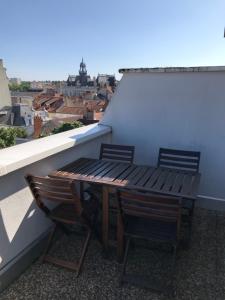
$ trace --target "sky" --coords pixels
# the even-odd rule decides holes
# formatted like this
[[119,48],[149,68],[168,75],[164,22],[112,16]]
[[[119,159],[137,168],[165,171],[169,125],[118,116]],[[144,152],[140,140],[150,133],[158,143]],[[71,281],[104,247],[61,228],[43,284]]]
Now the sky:
[[115,74],[118,79],[122,76],[117,71],[121,68],[150,67],[225,65],[225,40],[224,36],[225,16],[225,0],[131,0],[116,0],[112,1],[94,0],[35,0],[0,0],[0,56],[3,60],[6,68],[8,77],[18,77],[24,80],[66,80],[69,74],[77,74],[82,56],[87,66],[88,74],[95,76],[99,73]]

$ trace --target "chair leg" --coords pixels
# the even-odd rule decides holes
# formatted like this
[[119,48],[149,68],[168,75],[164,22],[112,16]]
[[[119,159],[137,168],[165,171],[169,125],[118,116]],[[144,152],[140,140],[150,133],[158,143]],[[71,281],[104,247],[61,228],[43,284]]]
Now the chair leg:
[[45,258],[49,251],[52,245],[53,238],[56,232],[57,226],[55,223],[54,226],[50,234],[49,235],[46,247],[42,255],[41,261],[42,263],[44,262]]
[[102,238],[100,232],[99,233],[98,222],[99,212],[97,212],[94,219],[93,226],[92,225],[93,229],[93,232],[95,237],[99,242],[102,246]]
[[87,236],[86,238],[83,245],[81,256],[79,260],[77,268],[77,272],[76,276],[78,277],[83,263],[88,247],[89,242],[91,237],[92,232],[89,228],[88,230]]
[[126,268],[128,256],[129,249],[130,243],[130,238],[128,238],[126,245],[124,257],[123,262],[122,268],[122,272],[120,280],[120,284],[121,286],[123,282],[123,278],[126,273]]
[[83,202],[84,198],[84,183],[82,182],[78,183],[80,184],[80,198]]
[[122,217],[120,213],[118,213],[117,218],[117,260],[120,264],[123,260],[124,250],[124,233],[123,222]]
[[174,297],[176,293],[175,282],[175,278],[176,272],[175,274],[176,265],[176,261],[177,249],[177,245],[173,245],[173,250],[171,266],[171,272],[172,274],[170,282],[170,287],[169,294],[172,298]]
[[192,231],[193,215],[195,202],[193,200],[192,205],[192,207],[190,211],[188,223],[188,236],[186,244],[186,245],[187,250],[190,246],[191,238]]

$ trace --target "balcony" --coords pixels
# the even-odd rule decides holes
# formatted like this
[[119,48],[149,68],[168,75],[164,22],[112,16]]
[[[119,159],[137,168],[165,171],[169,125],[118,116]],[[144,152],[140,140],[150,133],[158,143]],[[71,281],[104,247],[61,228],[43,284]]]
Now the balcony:
[[[95,240],[90,246],[81,276],[77,280],[71,272],[46,264],[41,265],[38,260],[50,228],[51,224],[36,207],[31,194],[24,179],[26,173],[45,175],[81,157],[98,158],[100,146],[102,142],[135,145],[135,163],[155,166],[159,147],[166,147],[201,151],[200,171],[202,175],[194,221],[191,249],[183,251],[178,260],[177,271],[178,299],[215,299],[223,299],[225,278],[224,274],[224,249],[223,244],[225,235],[224,212],[225,187],[223,183],[225,162],[224,149],[225,71],[224,67],[199,67],[201,68],[144,69],[122,69],[123,77],[101,123],[88,126],[2,150],[0,158],[0,205],[1,210],[0,227],[0,271],[1,281],[2,299],[32,299],[39,295],[43,298],[53,298],[66,297],[70,299],[76,294],[85,299],[102,298],[127,298],[136,299],[140,297],[147,299],[151,297],[158,299],[157,295],[145,290],[129,286],[118,288],[120,265],[116,263],[113,250],[109,260],[102,258],[100,245]],[[148,254],[149,266],[153,266],[156,274],[159,258]],[[76,240],[65,241],[68,245],[68,251],[73,254],[73,246]],[[146,256],[141,249],[140,260]],[[56,242],[63,244],[62,239]],[[135,259],[132,266],[135,268]],[[18,278],[25,269],[26,271]]]

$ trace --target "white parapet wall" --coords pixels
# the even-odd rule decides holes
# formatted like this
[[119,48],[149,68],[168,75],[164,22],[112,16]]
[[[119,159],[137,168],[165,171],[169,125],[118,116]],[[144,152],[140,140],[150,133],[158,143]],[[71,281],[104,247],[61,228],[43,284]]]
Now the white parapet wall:
[[3,65],[3,61],[4,60],[0,59],[0,109],[1,109],[5,106],[11,106],[11,98],[8,85],[8,80],[6,74],[6,70]]
[[12,269],[15,264],[33,247],[38,243],[41,238],[45,236],[52,224],[36,206],[31,193],[25,181],[24,176],[28,173],[39,175],[48,175],[52,170],[57,169],[81,157],[89,157],[96,158],[99,156],[100,146],[102,142],[111,142],[111,128],[95,124],[51,136],[8,148],[0,151],[0,290],[6,286],[15,276],[21,272],[26,264],[19,265],[20,267]]
[[192,68],[169,68],[137,69],[122,69],[123,77],[100,123],[109,125],[113,127],[112,141],[115,143],[135,145],[135,161],[140,164],[156,165],[159,148],[164,147],[201,151],[200,171],[202,175],[199,192],[200,198],[199,205],[215,208],[225,208],[225,186],[223,182],[225,178],[225,67],[196,67]]

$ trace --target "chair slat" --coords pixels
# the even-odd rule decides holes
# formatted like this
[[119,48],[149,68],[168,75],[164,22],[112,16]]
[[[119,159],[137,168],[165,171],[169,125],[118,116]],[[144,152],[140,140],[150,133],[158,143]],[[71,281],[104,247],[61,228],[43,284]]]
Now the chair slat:
[[166,160],[178,162],[194,163],[194,164],[198,163],[198,159],[196,156],[195,158],[193,157],[194,158],[190,157],[192,158],[186,157],[179,157],[178,155],[174,156],[164,155],[165,154],[161,153],[161,160],[167,161]]
[[[160,203],[172,205],[177,205],[178,203],[178,198],[174,197],[162,196],[160,196],[152,194],[146,194],[134,192],[123,190],[120,194],[121,199],[125,199],[137,201],[145,201],[148,203]],[[151,201],[149,199],[150,197]]]
[[[129,199],[128,202],[129,200],[130,205],[136,206],[137,208],[142,207],[146,207],[146,208],[150,207],[154,208],[155,207],[161,209],[159,208],[164,208],[171,211],[177,211],[178,207],[177,204],[172,204],[170,203],[168,204],[164,202],[157,201],[157,199],[154,200],[156,201],[150,201],[152,202],[147,201],[139,200],[138,201],[133,199]],[[123,201],[123,205],[126,206],[127,200],[127,199],[125,199],[121,198],[121,201]]]
[[69,187],[65,186],[62,186],[58,184],[58,186],[54,185],[45,185],[41,183],[31,183],[32,188],[38,188],[44,191],[56,192],[63,193],[70,193],[71,191],[70,187],[68,186]]
[[127,205],[123,203],[123,211],[130,210],[134,211],[138,217],[138,214],[143,212],[146,213],[151,213],[152,215],[154,214],[157,216],[168,216],[176,218],[177,217],[177,213],[179,209],[179,208],[173,210],[167,209],[168,207],[156,206],[154,207],[152,206],[148,207],[146,206],[144,207],[136,205]]
[[124,162],[130,162],[131,158],[124,155],[124,156],[109,155],[105,154],[102,156],[102,159],[107,159],[119,161]]
[[71,183],[71,181],[67,180],[60,179],[56,179],[50,178],[52,179],[45,177],[41,177],[34,176],[30,177],[30,182],[32,182],[34,184],[42,184],[48,186],[54,186],[69,187]]
[[188,164],[172,162],[165,161],[161,161],[161,162],[160,166],[163,167],[168,167],[176,169],[179,168],[181,170],[185,170],[183,171],[188,170],[193,171],[195,172],[197,165],[198,164],[193,165],[195,164]]
[[165,148],[161,148],[159,149],[163,152],[162,153],[173,155],[184,156],[199,157],[200,156],[200,152],[198,151],[182,150],[175,149]]
[[127,210],[129,209],[125,210],[125,214],[131,216],[137,217],[141,217],[151,219],[160,221],[169,222],[175,223],[177,220],[177,218],[173,217],[157,215],[156,214],[152,214],[148,212],[138,212],[138,214],[133,210]]
[[70,194],[72,193],[62,193],[49,191],[45,191],[41,189],[35,188],[34,187],[34,191],[35,195],[41,196],[44,199],[55,201],[60,202],[74,202],[73,199],[73,195]]

